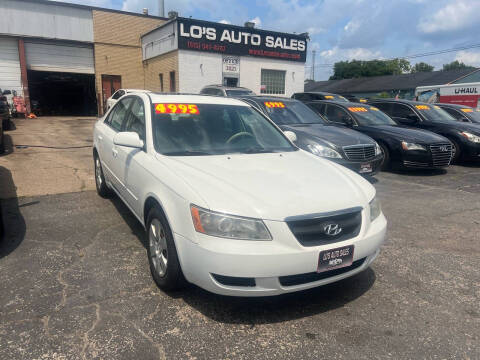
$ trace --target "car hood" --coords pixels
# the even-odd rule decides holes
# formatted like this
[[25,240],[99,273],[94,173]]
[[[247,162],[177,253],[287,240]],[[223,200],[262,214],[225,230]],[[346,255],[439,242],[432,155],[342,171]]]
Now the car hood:
[[282,130],[286,130],[295,132],[299,141],[303,137],[316,140],[320,139],[321,140],[328,143],[333,144],[339,147],[362,144],[373,144],[374,142],[370,137],[359,132],[342,126],[315,124],[300,124],[292,126],[285,125],[281,126]]
[[238,154],[203,156],[171,157],[159,156],[159,160],[162,161],[190,186],[196,196],[204,200],[204,204],[195,204],[219,212],[249,217],[261,218],[267,220],[282,221],[289,216],[302,215],[334,211],[359,206],[366,207],[375,194],[373,186],[360,176],[349,170],[328,160],[317,157],[302,150],[292,152],[253,154]]
[[376,132],[380,136],[382,135],[391,136],[401,141],[402,140],[409,142],[431,143],[442,142],[448,142],[448,139],[440,135],[434,133],[430,131],[414,128],[400,126],[384,125],[379,126],[364,126],[363,128],[368,131]]

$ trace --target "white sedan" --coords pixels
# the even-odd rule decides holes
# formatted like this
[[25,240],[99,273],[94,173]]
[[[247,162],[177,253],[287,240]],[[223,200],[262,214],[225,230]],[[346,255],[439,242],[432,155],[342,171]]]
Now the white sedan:
[[123,96],[130,93],[141,93],[146,92],[144,93],[150,92],[149,90],[133,89],[119,89],[113,93],[112,96],[109,97],[106,102],[106,109],[107,111],[116,104],[117,101]]
[[121,98],[115,106],[96,123],[94,130],[94,157],[97,191],[102,196],[108,196],[113,191],[121,198],[146,229],[148,244],[147,252],[153,279],[162,289],[176,289],[187,281],[215,293],[228,295],[253,296],[275,295],[315,287],[343,279],[365,270],[377,256],[386,233],[386,221],[372,185],[360,176],[344,167],[301,150],[292,144],[294,133],[283,133],[274,123],[241,100],[197,95],[162,95],[150,93],[132,93]]

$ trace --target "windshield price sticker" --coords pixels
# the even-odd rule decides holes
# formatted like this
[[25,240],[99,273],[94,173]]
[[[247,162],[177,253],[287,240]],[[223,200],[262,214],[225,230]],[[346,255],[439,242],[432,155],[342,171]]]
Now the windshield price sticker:
[[465,113],[469,113],[473,112],[473,109],[466,108],[462,108],[461,111]]
[[325,99],[334,99],[334,96],[330,95],[325,95]]
[[416,105],[415,107],[419,110],[430,110],[430,107],[427,105]]
[[199,111],[196,104],[184,104],[162,103],[158,103],[160,104],[155,104],[155,113],[158,114],[166,114],[164,113],[171,114],[199,114]]
[[349,107],[348,110],[352,112],[368,112],[368,110],[364,107]]
[[379,111],[379,109],[375,107],[371,106],[370,109],[371,110],[375,111]]
[[285,108],[285,104],[282,102],[264,102],[265,106],[268,108]]

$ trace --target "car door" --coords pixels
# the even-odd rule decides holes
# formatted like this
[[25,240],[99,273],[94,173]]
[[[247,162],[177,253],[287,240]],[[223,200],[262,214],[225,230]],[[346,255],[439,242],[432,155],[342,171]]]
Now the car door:
[[118,160],[118,146],[113,143],[114,136],[123,129],[123,125],[128,114],[128,110],[133,100],[133,97],[128,97],[119,101],[114,107],[105,121],[105,125],[102,138],[98,140],[101,142],[101,158],[107,177],[112,185],[119,194],[123,194],[125,191],[125,187],[122,178],[121,170],[122,168]]
[[[143,183],[147,176],[145,168],[142,166],[146,161],[145,157],[147,156],[145,144],[144,149],[139,149],[120,146],[117,146],[118,154],[118,161],[121,168],[120,173],[122,181],[125,185],[123,194],[122,195],[124,199],[135,213],[141,214],[140,193],[144,187]],[[142,141],[146,144],[146,126],[145,122],[146,118],[146,106],[140,97],[135,96],[129,109],[122,131],[137,133]]]

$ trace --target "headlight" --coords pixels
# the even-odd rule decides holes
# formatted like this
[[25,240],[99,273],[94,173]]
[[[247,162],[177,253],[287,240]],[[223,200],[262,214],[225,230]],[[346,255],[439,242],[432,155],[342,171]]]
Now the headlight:
[[480,143],[480,136],[475,135],[468,132],[461,132],[460,134],[467,138],[470,141],[476,143]]
[[425,146],[419,144],[402,141],[402,149],[407,151],[412,150],[418,150],[425,151],[427,150]]
[[262,220],[241,217],[214,212],[192,205],[191,206],[191,213],[195,231],[208,235],[232,239],[247,240],[273,240],[268,230]]
[[378,143],[375,143],[375,156],[377,156],[383,153],[382,152],[382,151]]
[[371,222],[377,218],[381,213],[381,206],[379,201],[375,196],[369,204],[370,210],[370,220]]
[[331,148],[318,144],[308,144],[307,146],[310,151],[315,155],[323,157],[332,158],[342,158],[342,157],[338,152]]

